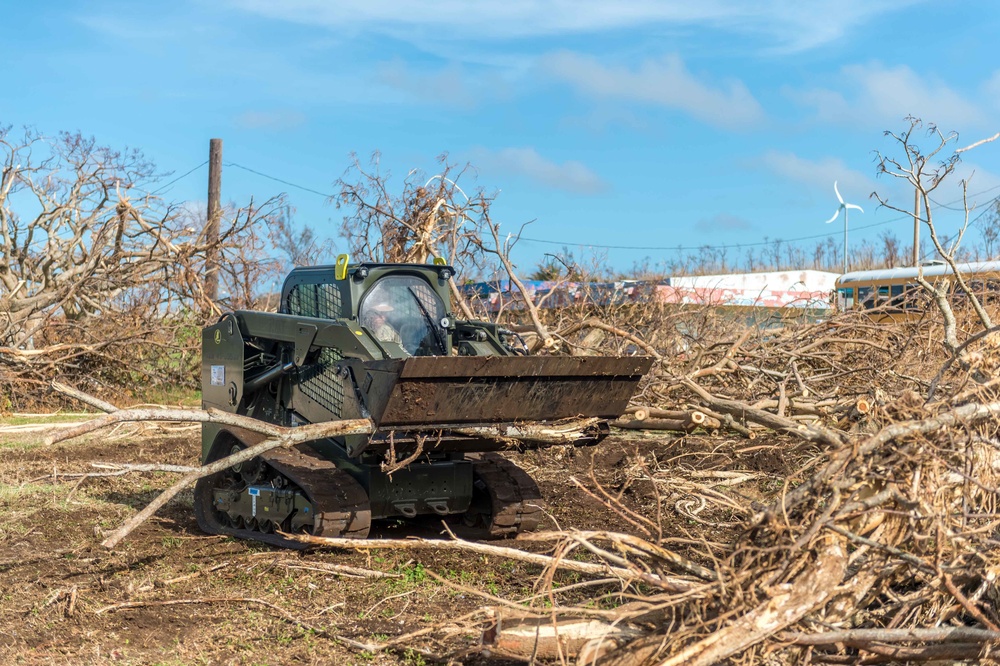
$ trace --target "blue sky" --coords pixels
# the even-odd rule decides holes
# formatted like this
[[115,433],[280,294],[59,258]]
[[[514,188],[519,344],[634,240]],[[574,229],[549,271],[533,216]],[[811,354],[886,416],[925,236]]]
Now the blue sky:
[[[913,197],[894,180],[876,176],[875,150],[894,151],[883,131],[902,131],[909,113],[960,133],[958,147],[1000,132],[1000,5],[993,1],[843,0],[838,2],[730,1],[469,1],[178,0],[171,2],[4,2],[0,56],[5,65],[0,124],[32,125],[47,133],[77,129],[109,145],[139,147],[164,170],[180,175],[206,160],[209,137],[225,139],[224,159],[326,193],[349,164],[349,153],[383,152],[383,164],[400,177],[415,167],[431,173],[440,152],[478,167],[478,185],[499,193],[494,215],[509,232],[532,220],[525,237],[514,253],[519,265],[530,268],[548,252],[594,244],[638,247],[604,250],[609,263],[622,272],[647,256],[655,263],[676,253],[664,247],[739,244],[843,232],[840,224],[824,225],[837,206],[832,184],[866,212],[851,214],[852,243],[891,230],[907,242],[913,225],[867,197],[874,189],[906,208]],[[298,222],[333,235],[341,214],[318,196],[228,166],[223,175],[224,198],[238,204],[287,191]],[[1000,140],[967,153],[960,170],[981,207],[1000,190]],[[203,168],[172,185],[166,197],[203,206],[207,175]],[[934,197],[943,204],[959,198],[958,180]],[[943,208],[937,217],[947,233],[961,218]]]

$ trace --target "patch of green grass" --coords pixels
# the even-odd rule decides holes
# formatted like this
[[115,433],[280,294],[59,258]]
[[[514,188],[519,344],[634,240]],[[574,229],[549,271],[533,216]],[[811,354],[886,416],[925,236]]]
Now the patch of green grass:
[[422,583],[427,580],[428,577],[422,564],[418,563],[414,565],[405,567],[400,570],[404,580],[409,583],[414,584]]
[[201,391],[183,387],[161,386],[146,391],[143,396],[144,401],[156,404],[174,405],[200,408],[201,402]]
[[422,564],[421,563],[398,566],[393,570],[400,576],[396,578],[382,579],[378,584],[384,586],[391,593],[395,593],[407,590],[425,583],[429,578]]
[[30,483],[22,485],[12,485],[0,484],[0,503],[15,500],[22,500],[34,495],[52,495],[58,492],[68,492],[63,485],[46,484],[36,483]]
[[27,452],[40,447],[44,444],[41,439],[23,439],[19,440],[15,439],[10,439],[8,440],[0,440],[0,450],[7,450]]
[[14,426],[19,425],[60,423],[73,422],[88,420],[99,415],[98,413],[89,414],[77,414],[53,413],[53,414],[25,416],[12,416],[0,418],[0,425],[10,425]]
[[408,649],[404,652],[403,657],[404,663],[410,666],[426,666],[426,661],[422,655],[412,649]]

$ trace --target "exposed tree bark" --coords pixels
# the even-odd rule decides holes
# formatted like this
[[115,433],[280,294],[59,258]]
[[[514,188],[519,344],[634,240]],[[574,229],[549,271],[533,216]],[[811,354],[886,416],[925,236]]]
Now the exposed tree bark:
[[740,652],[796,622],[810,612],[828,601],[846,573],[847,554],[844,542],[839,538],[829,538],[820,551],[814,565],[807,568],[795,581],[780,587],[766,603],[759,606],[694,644],[660,662],[660,666],[709,666]]

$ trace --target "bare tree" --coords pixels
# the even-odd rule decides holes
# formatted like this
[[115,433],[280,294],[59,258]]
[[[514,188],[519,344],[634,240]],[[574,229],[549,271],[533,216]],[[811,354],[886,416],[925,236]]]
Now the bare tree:
[[[459,168],[449,162],[447,154],[438,157],[439,173],[430,177],[417,170],[411,170],[403,182],[401,195],[390,192],[391,173],[381,171],[380,153],[374,152],[367,167],[354,155],[352,165],[336,183],[340,190],[334,201],[338,208],[346,209],[341,230],[352,253],[375,261],[409,263],[424,263],[434,256],[442,258],[464,275],[478,274],[487,267],[487,256],[478,242],[486,231],[486,220],[493,198],[479,189],[468,192],[458,184],[470,169],[469,165]],[[467,318],[472,318],[472,313],[453,276],[451,282],[453,296]]]
[[333,255],[335,251],[335,245],[332,238],[320,238],[311,226],[301,226],[294,223],[291,216],[292,208],[285,206],[281,215],[274,216],[268,229],[268,237],[275,248],[284,255],[291,267],[296,267],[314,265]]
[[982,241],[982,245],[986,260],[993,260],[1000,251],[1000,200],[996,200],[991,207],[980,220],[982,220],[979,224]]
[[43,375],[51,376],[53,372],[87,371],[96,358],[119,366],[139,360],[135,351],[124,353],[120,351],[128,341],[144,340],[147,348],[166,343],[163,333],[170,318],[220,311],[204,294],[205,256],[213,248],[231,277],[245,276],[241,284],[231,280],[230,292],[236,294],[253,288],[250,277],[267,266],[263,258],[264,244],[253,237],[253,224],[271,213],[271,204],[230,211],[231,219],[215,243],[206,242],[203,222],[179,206],[165,204],[153,191],[158,177],[155,167],[137,150],[120,151],[101,146],[79,133],[49,137],[29,128],[18,134],[0,126],[0,234],[2,238],[0,274],[0,378],[23,377],[47,368]]
[[[528,325],[524,331],[534,336],[529,343],[532,350],[554,351],[562,345],[557,330],[546,323],[539,308],[558,291],[558,287],[538,297],[523,283],[511,254],[525,225],[515,233],[505,233],[491,217],[492,197],[479,188],[472,190],[463,189],[459,182],[472,169],[468,165],[458,168],[449,163],[446,154],[439,158],[439,173],[429,178],[414,169],[402,183],[402,194],[394,195],[390,187],[391,175],[380,170],[380,155],[376,152],[366,168],[355,158],[352,166],[338,182],[340,192],[336,199],[337,205],[346,209],[342,230],[352,252],[377,261],[411,263],[423,263],[432,257],[442,257],[465,275],[502,275],[514,286],[514,309],[527,316]],[[544,266],[546,275],[560,284],[585,274],[568,254]],[[453,297],[467,318],[475,318],[462,290],[458,288],[453,275],[451,282]]]
[[381,155],[375,152],[366,168],[354,154],[352,165],[336,183],[340,191],[333,203],[347,210],[341,228],[351,252],[375,261],[407,263],[423,263],[432,257],[440,257],[467,273],[483,268],[483,257],[474,246],[469,246],[469,238],[480,237],[482,230],[481,212],[489,209],[492,199],[478,189],[469,194],[458,184],[471,167],[458,168],[449,162],[446,154],[438,157],[439,173],[430,177],[418,170],[412,170],[402,183],[402,192],[397,195],[390,191],[391,173],[381,171]]
[[884,231],[879,237],[882,242],[882,255],[881,260],[884,266],[888,268],[893,268],[902,263],[902,259],[900,241],[892,231]]
[[[970,224],[970,206],[968,200],[968,181],[962,180],[964,220],[958,232],[951,239],[941,238],[934,223],[933,213],[937,206],[930,196],[955,170],[964,152],[997,139],[1000,134],[948,152],[952,145],[958,142],[958,133],[943,134],[934,124],[927,125],[926,134],[933,141],[930,150],[924,153],[914,135],[925,127],[919,118],[910,116],[906,119],[909,126],[901,133],[886,131],[885,135],[893,139],[902,153],[902,158],[877,153],[878,172],[906,181],[915,191],[926,217],[917,221],[925,225],[936,251],[951,268],[957,287],[967,298],[984,328],[992,328],[991,318],[957,267],[958,251]],[[920,274],[917,279],[923,288],[932,296],[945,318],[945,345],[953,354],[958,352],[957,324],[948,300],[950,280],[942,279],[933,285]],[[874,195],[882,206],[910,216],[918,215],[914,211],[892,204],[876,192]]]

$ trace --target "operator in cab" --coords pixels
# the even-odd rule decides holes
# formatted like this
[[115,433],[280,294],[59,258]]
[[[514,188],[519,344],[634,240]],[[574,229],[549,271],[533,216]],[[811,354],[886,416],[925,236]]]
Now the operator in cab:
[[394,311],[394,308],[388,303],[383,302],[373,306],[370,310],[367,326],[374,334],[377,339],[384,342],[390,342],[402,344],[401,337],[394,327],[389,323],[387,319],[390,312]]

